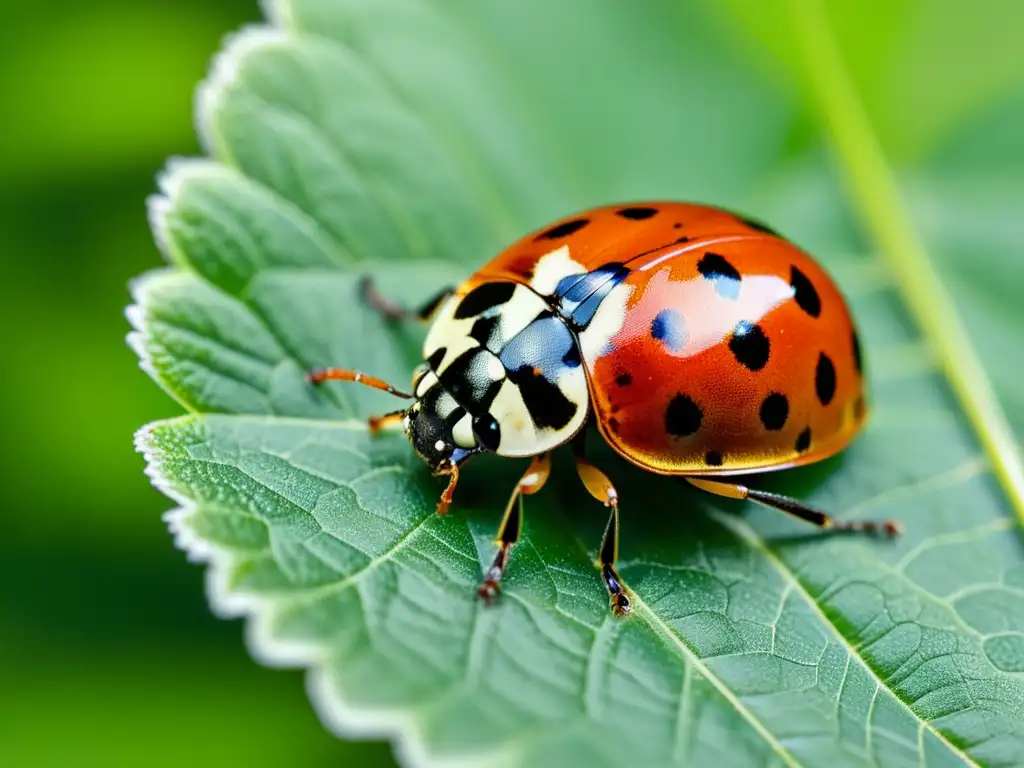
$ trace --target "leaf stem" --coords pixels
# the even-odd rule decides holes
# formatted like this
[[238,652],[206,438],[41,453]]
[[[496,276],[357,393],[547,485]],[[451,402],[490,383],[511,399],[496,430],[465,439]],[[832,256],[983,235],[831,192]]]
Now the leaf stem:
[[1015,438],[984,369],[949,294],[929,260],[923,242],[915,230],[880,145],[844,65],[820,0],[790,0],[791,13],[810,86],[831,135],[854,201],[893,270],[906,305],[926,339],[935,350],[950,386],[965,410],[1020,523],[1024,526],[1024,468]]

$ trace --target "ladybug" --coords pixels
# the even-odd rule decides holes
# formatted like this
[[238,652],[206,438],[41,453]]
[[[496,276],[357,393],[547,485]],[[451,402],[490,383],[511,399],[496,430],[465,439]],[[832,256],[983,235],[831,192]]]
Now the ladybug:
[[630,462],[653,473],[680,476],[703,491],[734,499],[749,499],[832,530],[898,533],[892,521],[840,521],[793,498],[746,487],[735,476],[805,465],[832,456],[848,445],[865,423],[866,407],[861,348],[850,313],[836,285],[810,256],[763,224],[714,207],[673,201],[600,207],[580,213],[519,239],[457,288],[443,291],[414,313],[390,302],[364,280],[364,299],[387,318],[433,318],[409,394],[362,372],[329,368],[311,373],[309,381],[352,380],[413,401],[410,407],[368,421],[372,432],[399,421],[416,451],[435,474],[449,477],[437,511],[448,511],[463,462],[481,452],[533,459],[510,497],[497,537],[498,551],[478,591],[488,603],[496,596],[512,548],[522,529],[522,497],[540,491],[549,476],[551,450],[571,442],[577,471],[588,493],[611,509],[598,560],[614,613],[629,614],[632,605],[615,567],[619,536],[619,497],[612,482],[584,454],[585,427],[593,424],[612,448]]

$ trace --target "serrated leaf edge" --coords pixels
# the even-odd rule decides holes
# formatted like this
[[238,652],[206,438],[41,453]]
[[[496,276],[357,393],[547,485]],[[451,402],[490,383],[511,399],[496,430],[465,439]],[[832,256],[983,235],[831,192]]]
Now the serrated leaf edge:
[[[188,518],[197,512],[199,505],[176,489],[163,472],[160,449],[152,443],[153,431],[163,428],[195,424],[203,419],[203,413],[184,416],[150,423],[135,433],[134,446],[146,462],[145,472],[153,487],[179,505],[163,514],[176,546],[184,552],[189,562],[206,566],[205,585],[206,597],[213,613],[220,619],[244,619],[244,641],[248,652],[260,664],[270,668],[304,668],[307,694],[321,723],[338,737],[350,739],[389,739],[400,764],[439,766],[443,768],[475,768],[484,762],[491,766],[513,765],[512,755],[502,761],[503,748],[488,753],[476,752],[470,757],[440,759],[428,751],[415,718],[401,708],[373,709],[351,706],[330,683],[323,645],[283,642],[272,635],[275,604],[272,599],[230,593],[229,576],[236,554],[199,537],[188,525]],[[365,424],[360,421],[316,421],[320,425],[328,423],[338,427],[365,430]],[[274,421],[307,421],[285,418]]]
[[195,408],[184,399],[181,395],[171,388],[155,368],[150,351],[146,345],[145,308],[148,298],[149,287],[156,279],[173,274],[178,271],[169,267],[149,271],[129,281],[129,292],[133,302],[125,308],[124,314],[132,330],[127,333],[125,339],[127,345],[138,357],[138,367],[167,394],[187,412],[196,413]]

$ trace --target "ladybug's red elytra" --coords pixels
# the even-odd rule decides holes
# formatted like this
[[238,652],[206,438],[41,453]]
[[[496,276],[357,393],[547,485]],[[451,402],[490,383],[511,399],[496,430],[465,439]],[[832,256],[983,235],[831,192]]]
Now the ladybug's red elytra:
[[329,368],[309,374],[313,383],[334,379],[359,382],[413,400],[411,407],[369,420],[371,431],[399,420],[415,449],[435,474],[449,476],[437,512],[447,512],[462,464],[476,452],[533,459],[509,500],[498,534],[499,550],[478,592],[487,602],[496,596],[511,548],[521,531],[522,496],[539,492],[550,474],[550,451],[566,442],[573,445],[577,470],[588,492],[612,510],[600,552],[601,571],[615,614],[628,614],[632,605],[615,567],[619,530],[618,495],[611,481],[583,455],[585,427],[592,423],[615,451],[634,464],[655,473],[681,476],[702,490],[728,498],[753,500],[832,530],[898,533],[892,521],[840,521],[793,498],[747,488],[733,476],[804,465],[832,456],[848,445],[864,424],[866,408],[860,346],[848,307],[832,280],[810,256],[763,225],[724,210],[696,204],[661,202],[600,207],[583,212],[521,238],[454,290],[443,291],[416,313],[391,304],[365,280],[365,299],[388,318],[434,318],[408,394],[360,372]]

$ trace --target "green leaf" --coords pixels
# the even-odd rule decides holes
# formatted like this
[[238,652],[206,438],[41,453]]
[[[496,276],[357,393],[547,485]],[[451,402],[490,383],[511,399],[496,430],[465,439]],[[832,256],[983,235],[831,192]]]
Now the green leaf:
[[[794,104],[730,53],[738,46],[691,5],[501,4],[382,0],[294,0],[272,7],[278,26],[247,31],[228,44],[200,97],[199,125],[212,160],[173,164],[151,209],[156,237],[174,268],[146,275],[134,286],[133,343],[149,373],[194,414],[145,427],[137,437],[155,483],[182,506],[167,517],[180,547],[209,565],[210,603],[220,615],[248,617],[250,650],[263,663],[309,668],[311,697],[323,721],[341,734],[388,734],[413,765],[468,761],[482,765],[1020,765],[1024,760],[1024,558],[1005,490],[938,365],[942,340],[921,338],[888,265],[871,251],[818,150],[792,155]],[[758,480],[759,487],[793,493],[848,518],[897,517],[908,532],[895,541],[829,537],[778,514],[704,496],[680,483],[639,472],[594,440],[594,459],[615,481],[623,506],[622,576],[636,597],[636,613],[626,621],[612,618],[594,560],[606,512],[582,493],[567,457],[557,454],[553,481],[527,504],[524,538],[515,546],[498,606],[484,608],[472,594],[494,552],[493,535],[521,462],[476,459],[463,474],[450,516],[433,514],[440,487],[399,434],[368,435],[360,418],[395,407],[387,396],[350,385],[307,386],[303,371],[326,364],[357,367],[403,385],[418,359],[423,330],[386,324],[357,301],[358,276],[369,270],[387,295],[412,303],[463,277],[518,233],[593,202],[664,196],[719,202],[767,218],[821,257],[850,298],[866,343],[874,413],[869,429],[839,459]],[[1000,248],[1018,243],[1019,230],[939,215],[970,203],[970,210],[1011,210],[1021,188],[985,159],[986,138],[1002,122],[981,120],[946,145],[951,157],[978,156],[966,171],[944,157],[901,174],[920,237],[940,245],[937,261],[971,330],[1012,345],[1021,314]],[[980,346],[977,353],[1018,431],[1024,414],[1007,350]]]
[[[1024,24],[1024,5],[1006,0],[975,0],[968,9],[961,0],[931,0],[925,3],[908,0],[860,0],[856,3],[822,0],[830,30],[876,134],[890,157],[900,161],[919,161],[996,101],[1019,89],[1024,76],[1024,59],[1015,53],[1013,42]],[[793,45],[793,13],[781,13],[775,4],[730,0],[709,4],[752,37],[799,80],[808,80],[811,73],[798,45]]]

